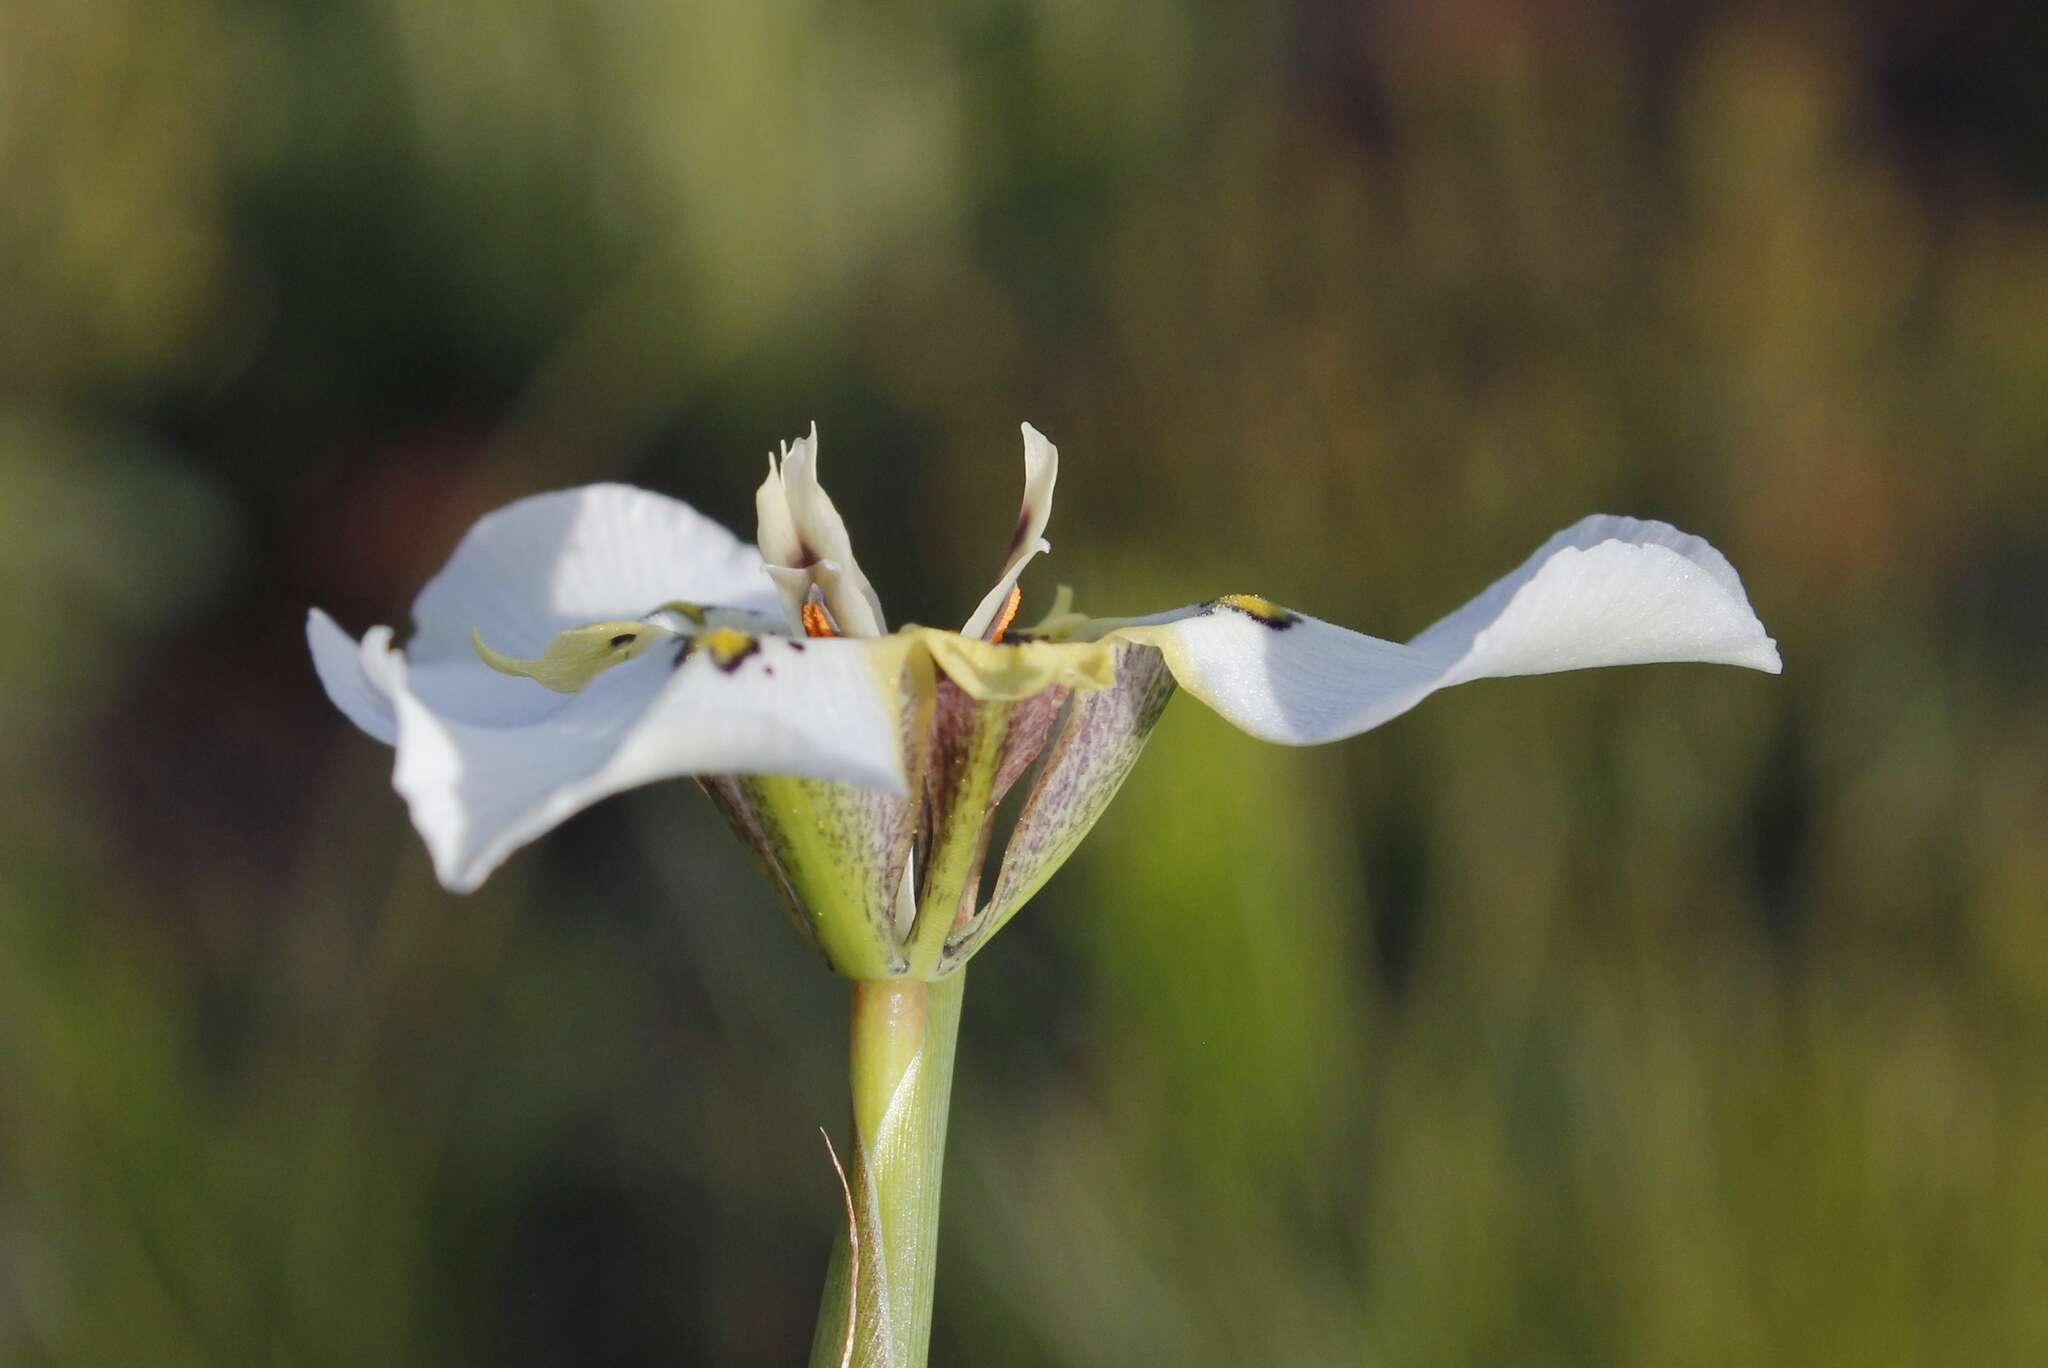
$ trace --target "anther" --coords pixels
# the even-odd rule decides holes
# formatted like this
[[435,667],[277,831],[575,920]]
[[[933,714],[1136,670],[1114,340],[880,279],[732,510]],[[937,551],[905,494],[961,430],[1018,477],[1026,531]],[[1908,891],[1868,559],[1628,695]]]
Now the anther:
[[987,639],[991,644],[1000,642],[1018,614],[1021,603],[1021,588],[1013,585],[989,632]]
[[807,600],[802,605],[801,616],[806,635],[815,638],[827,638],[841,635],[823,604],[814,600]]

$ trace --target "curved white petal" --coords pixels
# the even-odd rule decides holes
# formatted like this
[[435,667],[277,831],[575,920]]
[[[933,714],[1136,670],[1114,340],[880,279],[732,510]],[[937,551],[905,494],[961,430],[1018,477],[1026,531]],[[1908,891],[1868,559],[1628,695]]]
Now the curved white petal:
[[496,726],[452,717],[430,706],[411,685],[401,662],[393,690],[398,754],[394,777],[445,887],[471,891],[513,851],[601,797],[652,781],[686,774],[779,773],[826,778],[903,793],[907,788],[901,742],[900,701],[905,645],[848,639],[804,642],[763,636],[745,654],[720,660],[708,651],[692,652],[677,666],[675,652],[658,649],[600,675],[538,722]]
[[[785,494],[788,524],[795,529],[797,557],[777,560],[779,564],[808,571],[824,593],[826,605],[841,629],[849,635],[876,636],[887,630],[879,598],[858,566],[843,519],[817,478],[817,430],[814,423],[808,435],[786,448],[778,478]],[[770,552],[769,521],[764,515],[762,551]],[[782,529],[778,522],[774,535],[781,537]]]
[[1712,544],[1663,522],[1594,514],[1554,535],[1516,570],[1412,640],[1411,647],[1446,661],[1459,660],[1455,682],[1482,677],[1540,673],[1609,665],[1689,661],[1735,665],[1776,673],[1782,668],[1776,647],[1753,612],[1736,570]]
[[1357,734],[1405,712],[1437,689],[1475,679],[1612,665],[1688,661],[1737,665],[1775,673],[1781,668],[1776,646],[1753,614],[1735,570],[1709,543],[1661,523],[1596,515],[1555,535],[1517,570],[1403,646],[1248,599],[1226,600],[1119,628],[1112,635],[1157,645],[1178,683],[1245,731],[1290,745],[1319,743]]
[[415,672],[443,661],[476,665],[470,634],[477,631],[498,650],[516,657],[538,656],[558,632],[594,621],[645,615],[668,601],[681,600],[772,612],[779,606],[757,550],[683,502],[625,485],[598,484],[524,498],[484,516],[466,534],[449,560],[412,603],[414,633],[405,650]]
[[[757,533],[756,546],[768,565],[790,567],[798,566],[805,557],[804,545],[791,514],[787,490],[778,453],[769,452],[767,474],[756,492]],[[781,455],[787,455],[786,444]]]
[[306,632],[316,672],[331,701],[365,733],[388,745],[397,743],[397,717],[389,695],[382,683],[374,680],[364,664],[364,648],[333,621],[325,612],[315,607],[308,612]]
[[801,611],[812,581],[808,569],[799,568],[806,559],[805,549],[791,516],[785,484],[777,454],[769,453],[767,475],[756,491],[757,547],[782,604],[784,620],[791,636],[805,635]]
[[963,636],[985,637],[1027,564],[1035,555],[1051,551],[1042,534],[1049,522],[1058,468],[1058,449],[1028,422],[1021,425],[1025,446],[1026,477],[1023,501],[1003,570],[996,584],[982,600],[962,630]]

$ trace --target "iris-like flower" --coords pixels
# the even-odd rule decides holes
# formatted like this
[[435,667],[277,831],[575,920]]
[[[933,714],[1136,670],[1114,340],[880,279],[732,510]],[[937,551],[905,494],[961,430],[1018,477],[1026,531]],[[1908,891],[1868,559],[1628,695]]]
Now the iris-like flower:
[[[597,485],[522,499],[479,520],[413,605],[414,634],[401,652],[384,626],[355,641],[317,608],[307,622],[314,663],[333,702],[366,733],[396,748],[394,780],[447,888],[468,892],[518,848],[603,796],[663,778],[695,776],[755,853],[803,930],[836,970],[856,978],[941,977],[964,963],[1068,858],[1126,777],[1177,684],[1250,734],[1289,745],[1328,742],[1380,726],[1443,687],[1476,679],[1622,664],[1697,660],[1778,672],[1781,662],[1727,560],[1705,541],[1658,522],[1595,515],[1553,536],[1518,568],[1404,645],[1368,637],[1241,593],[1146,617],[1100,620],[1071,611],[1067,590],[1037,626],[1017,628],[1018,576],[1042,550],[1057,471],[1056,448],[1026,424],[1024,504],[996,581],[960,631],[887,626],[880,601],[855,560],[845,524],[818,481],[816,431],[770,457],[752,548],[680,501],[621,485]],[[1000,804],[1026,780],[1007,841],[985,879]]]

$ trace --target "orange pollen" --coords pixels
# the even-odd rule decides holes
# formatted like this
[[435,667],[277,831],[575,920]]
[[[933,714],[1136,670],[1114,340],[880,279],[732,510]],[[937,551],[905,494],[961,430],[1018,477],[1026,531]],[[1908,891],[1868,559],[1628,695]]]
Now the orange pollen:
[[801,616],[806,635],[812,638],[829,638],[841,635],[822,603],[808,600],[802,604]]
[[1006,600],[991,628],[987,639],[992,643],[1000,642],[1016,617],[1021,604],[1021,588],[1013,585]]

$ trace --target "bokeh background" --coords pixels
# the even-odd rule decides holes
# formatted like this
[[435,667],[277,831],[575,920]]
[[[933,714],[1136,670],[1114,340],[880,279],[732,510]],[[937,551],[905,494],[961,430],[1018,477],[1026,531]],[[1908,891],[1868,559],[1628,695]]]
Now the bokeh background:
[[828,478],[896,620],[955,621],[983,590],[1011,524],[1027,417],[1066,455],[1050,559],[1028,576],[1027,617],[1065,580],[1094,612],[1137,612],[1245,589],[1392,637],[1414,633],[1587,510],[1667,517],[1727,550],[1784,650],[1784,677],[1675,666],[1471,686],[1361,740],[1303,753],[1261,746],[1182,699],[1092,842],[974,966],[956,1097],[934,1362],[977,1365],[2024,1364],[2048,1361],[2048,299],[2048,11],[2033,5],[1511,3],[976,0],[949,8],[807,0],[6,0],[0,25],[0,1362],[29,1365],[797,1363],[840,1208],[816,1127],[843,1122],[844,1001],[692,785],[648,789],[576,818],[465,900],[441,893],[388,785],[389,759],[320,697],[301,640],[305,607],[391,624],[476,514],[520,494],[604,477],[637,480],[746,528],[766,449],[818,421]]

